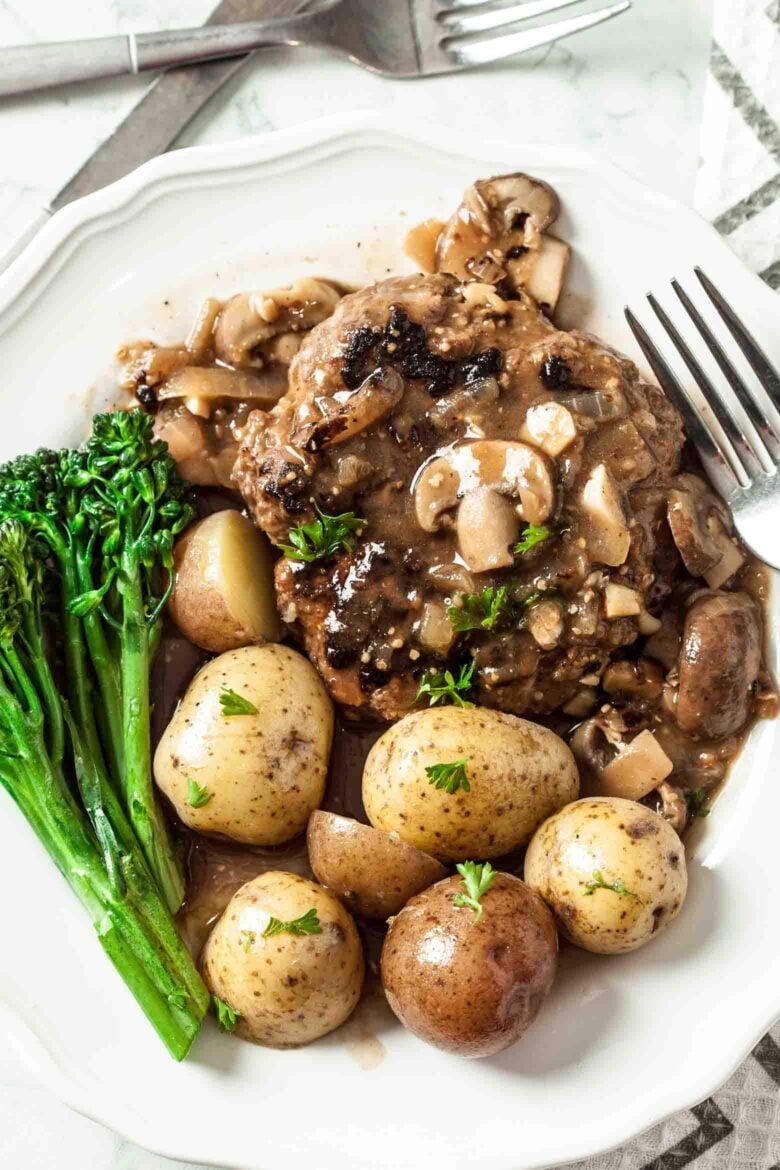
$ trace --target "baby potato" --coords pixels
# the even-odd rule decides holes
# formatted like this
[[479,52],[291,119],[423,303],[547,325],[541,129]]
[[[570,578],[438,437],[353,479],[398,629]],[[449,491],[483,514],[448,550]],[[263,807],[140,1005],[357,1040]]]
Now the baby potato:
[[687,892],[687,874],[684,847],[676,832],[666,820],[645,806],[623,798],[594,796],[572,803],[546,821],[535,833],[525,856],[525,881],[542,896],[554,912],[562,933],[581,948],[597,953],[610,954],[634,950],[644,945],[678,915]]
[[211,992],[239,1014],[235,1032],[242,1038],[270,1047],[285,1048],[308,1044],[338,1027],[352,1012],[360,997],[364,974],[363,948],[352,918],[335,897],[310,880],[294,873],[269,871],[253,879],[238,889],[210,934],[203,952],[203,977]]
[[499,872],[481,899],[482,915],[469,906],[458,905],[455,899],[466,891],[462,879],[453,875],[415,896],[391,922],[381,955],[381,975],[388,1002],[402,1023],[421,1039],[441,1049],[471,1057],[484,1057],[502,1051],[520,1038],[535,1018],[552,984],[557,967],[557,936],[553,918],[542,899],[517,877]]
[[[389,728],[370,750],[363,773],[363,803],[372,826],[395,833],[405,842],[444,861],[456,861],[471,857],[494,858],[526,843],[543,819],[578,795],[578,775],[573,755],[565,743],[548,729],[508,714],[485,708],[459,708],[455,706],[414,711]],[[460,765],[469,789],[460,784],[453,790],[456,772],[440,785],[425,769],[444,764]]]
[[322,801],[333,731],[333,709],[317,671],[302,655],[282,645],[269,644],[230,651],[206,664],[193,680],[160,741],[154,759],[154,773],[157,784],[173,804],[181,820],[193,830],[221,835],[246,844],[269,846],[287,842],[305,829],[310,814]]
[[282,634],[276,606],[273,579],[273,561],[268,540],[245,516],[232,508],[208,516],[185,531],[174,547],[174,588],[169,604],[169,612],[176,625],[188,639],[205,650],[217,653],[266,641],[277,642]]
[[309,859],[315,877],[355,913],[370,918],[385,919],[398,912],[412,896],[446,876],[446,869],[440,862],[403,841],[395,834],[389,834],[346,817],[319,810],[312,813],[307,830],[307,843]]

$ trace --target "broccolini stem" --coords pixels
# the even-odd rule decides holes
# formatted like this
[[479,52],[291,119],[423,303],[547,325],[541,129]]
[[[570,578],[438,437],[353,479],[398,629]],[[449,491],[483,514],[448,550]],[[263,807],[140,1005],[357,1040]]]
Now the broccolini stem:
[[[11,646],[2,645],[2,665],[5,678],[13,677],[25,695],[23,705],[4,680],[0,680],[0,702],[6,731],[14,742],[17,759],[0,761],[0,778],[66,879],[89,912],[102,945],[172,1054],[178,1059],[185,1057],[207,1008],[209,998],[187,954],[181,982],[176,969],[184,946],[161,902],[159,907],[177,940],[172,973],[165,967],[163,946],[148,934],[134,897],[118,899],[107,878],[100,852],[95,848],[86,823],[59,768],[52,763],[47,754],[40,711],[26,711],[30,697],[29,682],[24,684],[20,660]],[[188,966],[195,980],[186,975]]]
[[122,556],[119,585],[122,602],[122,631],[121,682],[125,751],[124,791],[126,808],[151,870],[172,913],[177,912],[183,901],[184,883],[180,866],[152,784],[149,684],[151,662],[150,658],[149,633],[145,613],[139,562],[132,550],[126,550]]
[[[121,791],[122,779],[124,772],[124,747],[122,705],[120,675],[117,663],[118,653],[112,653],[107,640],[105,626],[99,610],[95,610],[82,616],[85,636],[102,701],[98,706],[97,718],[101,726],[102,738],[110,769],[117,791]],[[79,593],[88,593],[94,589],[90,553],[80,546],[76,552],[76,569]]]

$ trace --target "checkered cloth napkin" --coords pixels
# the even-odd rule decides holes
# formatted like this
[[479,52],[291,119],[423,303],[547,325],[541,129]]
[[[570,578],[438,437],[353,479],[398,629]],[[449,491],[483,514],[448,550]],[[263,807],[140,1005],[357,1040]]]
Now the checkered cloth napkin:
[[[710,68],[705,98],[700,165],[696,191],[696,208],[712,223],[749,267],[780,293],[780,0],[716,0]],[[780,1027],[779,1023],[723,1088],[706,1101],[664,1122],[628,1145],[608,1155],[575,1165],[577,1170],[676,1170],[691,1165],[696,1170],[780,1170]]]

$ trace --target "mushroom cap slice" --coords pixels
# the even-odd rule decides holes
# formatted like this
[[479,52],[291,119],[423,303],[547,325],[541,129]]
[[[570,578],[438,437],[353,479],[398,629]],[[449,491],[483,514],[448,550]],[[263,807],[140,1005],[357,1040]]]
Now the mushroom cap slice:
[[631,538],[619,490],[604,463],[593,468],[582,490],[581,497],[582,509],[587,522],[584,535],[586,540],[589,554],[599,563],[615,567],[624,563],[628,555]]
[[687,611],[679,663],[679,686],[675,711],[678,725],[688,734],[697,739],[720,739],[738,732],[748,721],[752,707],[752,689],[761,668],[762,632],[758,607],[747,593],[704,592],[697,596]]
[[723,552],[712,523],[715,517],[730,531],[730,516],[727,508],[700,477],[686,473],[676,477],[668,496],[667,515],[673,538],[687,571],[693,576],[701,577],[722,559]]
[[417,479],[414,491],[416,516],[421,527],[430,533],[444,526],[446,514],[458,506],[456,525],[461,556],[471,571],[482,572],[511,565],[514,559],[509,547],[517,539],[521,519],[538,526],[550,517],[555,503],[555,488],[550,465],[543,453],[526,443],[501,440],[479,440],[458,444],[425,466]]
[[563,285],[570,254],[569,246],[544,234],[557,217],[560,207],[557,194],[546,184],[521,172],[478,181],[465,191],[463,201],[438,238],[435,255],[436,271],[449,273],[463,279],[477,279],[494,284],[505,279],[514,289],[525,288],[540,304],[551,310],[555,308]]
[[262,367],[268,359],[262,348],[281,334],[304,332],[331,315],[341,297],[339,290],[332,284],[306,276],[289,287],[268,291],[238,294],[227,301],[218,317],[214,332],[214,346],[217,357],[231,365]]
[[458,544],[461,556],[472,572],[479,573],[508,567],[514,563],[514,556],[510,546],[517,540],[519,525],[517,512],[510,499],[489,488],[481,488],[464,496],[458,510],[457,523]]

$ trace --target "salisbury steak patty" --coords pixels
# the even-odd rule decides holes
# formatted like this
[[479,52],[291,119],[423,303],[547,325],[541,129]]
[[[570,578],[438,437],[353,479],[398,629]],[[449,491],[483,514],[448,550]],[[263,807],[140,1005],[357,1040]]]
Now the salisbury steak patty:
[[[310,563],[282,558],[275,574],[282,616],[296,626],[336,700],[361,715],[394,720],[413,705],[423,672],[475,662],[473,699],[508,711],[544,713],[562,706],[617,648],[635,641],[654,585],[653,556],[660,519],[652,488],[675,474],[683,439],[679,417],[659,390],[641,383],[635,366],[585,334],[558,332],[527,295],[505,301],[489,286],[437,275],[390,279],[342,299],[333,316],[310,332],[291,368],[289,391],[270,412],[254,412],[249,420],[233,476],[257,522],[277,544],[287,544],[291,530],[316,518],[315,507],[329,515],[351,512],[363,522],[353,545]],[[470,600],[488,587],[502,592]]]

